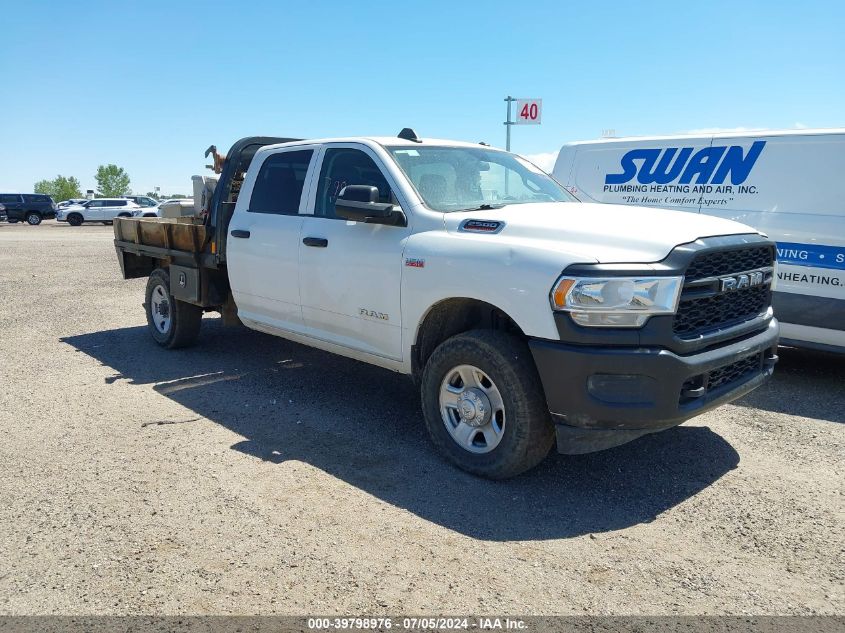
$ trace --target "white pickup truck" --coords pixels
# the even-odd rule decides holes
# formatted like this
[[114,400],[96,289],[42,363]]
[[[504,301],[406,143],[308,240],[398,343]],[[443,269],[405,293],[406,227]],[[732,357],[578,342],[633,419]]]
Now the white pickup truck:
[[467,471],[494,479],[515,476],[542,461],[556,441],[559,453],[581,453],[604,449],[672,426],[751,391],[772,375],[779,331],[770,306],[775,257],[774,243],[749,227],[727,220],[652,209],[581,203],[541,170],[518,156],[483,145],[419,138],[407,128],[398,137],[299,140],[253,137],[237,142],[226,157],[218,185],[200,219],[116,219],[115,243],[124,278],[149,277],[145,301],[149,330],[157,343],[170,349],[195,342],[204,311],[220,311],[225,320],[409,375],[420,384],[423,416],[433,442],[448,459]]

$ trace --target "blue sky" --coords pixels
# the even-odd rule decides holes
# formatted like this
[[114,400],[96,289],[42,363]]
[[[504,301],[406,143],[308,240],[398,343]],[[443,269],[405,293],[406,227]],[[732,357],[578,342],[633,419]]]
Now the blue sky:
[[512,150],[529,155],[552,155],[564,142],[599,137],[603,129],[615,129],[618,135],[662,134],[712,128],[845,127],[845,2],[543,2],[450,1],[404,2],[213,2],[55,2],[0,0],[3,27],[0,39],[0,191],[30,191],[36,179],[73,174],[91,188],[97,164],[116,163],[129,171],[135,193],[161,186],[164,193],[188,192],[192,173],[204,173],[202,151],[212,142],[225,149],[239,137],[257,134],[308,137],[394,134],[410,125],[422,135],[504,144],[505,95],[544,98],[543,125],[515,128]]

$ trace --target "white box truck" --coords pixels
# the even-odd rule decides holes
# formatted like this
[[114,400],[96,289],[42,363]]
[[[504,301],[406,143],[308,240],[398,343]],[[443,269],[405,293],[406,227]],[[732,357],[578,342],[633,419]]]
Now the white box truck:
[[845,128],[606,139],[564,144],[552,172],[556,179],[583,201],[665,208],[732,219],[754,227],[777,242],[778,267],[773,303],[781,328],[782,344],[845,353],[845,198],[840,187],[845,175]]

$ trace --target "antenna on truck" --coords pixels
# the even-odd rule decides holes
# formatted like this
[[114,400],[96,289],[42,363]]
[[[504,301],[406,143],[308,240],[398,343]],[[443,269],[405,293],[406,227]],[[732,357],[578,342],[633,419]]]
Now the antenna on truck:
[[408,140],[417,143],[422,143],[422,141],[417,135],[415,131],[411,128],[403,128],[397,136],[402,139]]

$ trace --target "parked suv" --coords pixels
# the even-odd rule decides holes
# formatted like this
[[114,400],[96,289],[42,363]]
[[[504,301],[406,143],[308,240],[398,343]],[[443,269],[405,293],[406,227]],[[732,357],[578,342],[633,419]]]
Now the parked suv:
[[85,222],[101,222],[107,224],[113,221],[115,217],[129,217],[141,215],[142,211],[141,207],[132,201],[124,198],[99,198],[91,200],[79,205],[72,205],[56,212],[56,221],[67,222],[73,226],[78,226]]
[[85,203],[89,199],[85,198],[70,198],[72,199],[65,200],[57,203],[57,210],[65,208],[72,205],[76,205]]
[[25,220],[29,225],[39,225],[43,219],[49,219],[55,217],[56,205],[50,196],[43,194],[10,194],[2,193],[0,197],[0,202],[5,208],[5,213],[9,222],[14,223]]
[[127,199],[132,201],[141,207],[143,211],[142,213],[143,217],[158,217],[158,207],[160,202],[148,196],[139,196],[131,195],[129,196],[123,196]]

